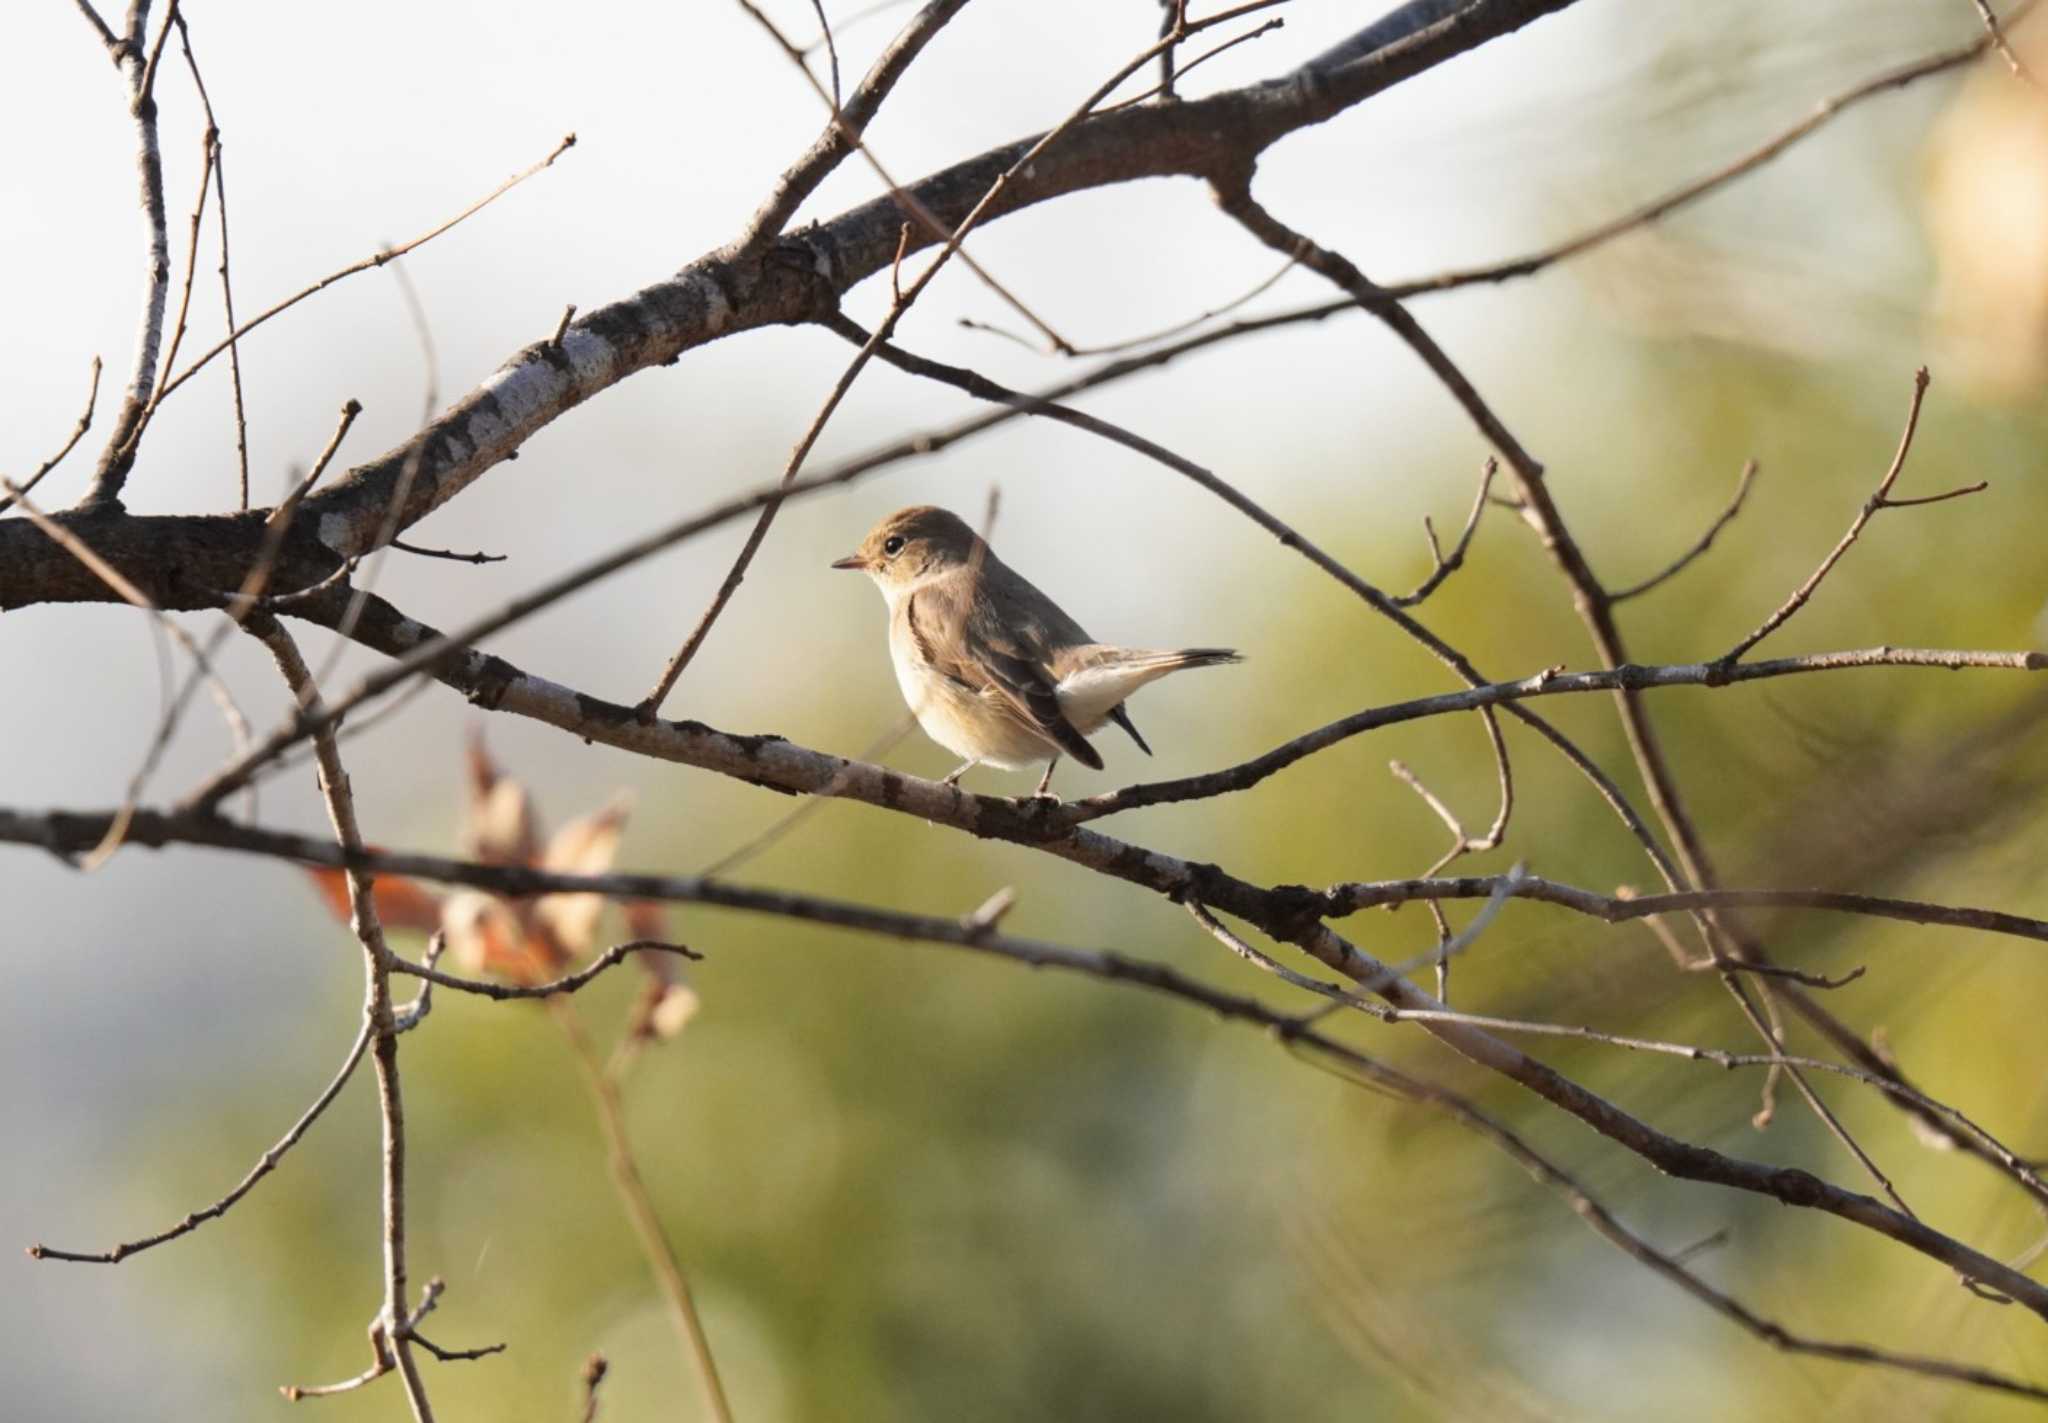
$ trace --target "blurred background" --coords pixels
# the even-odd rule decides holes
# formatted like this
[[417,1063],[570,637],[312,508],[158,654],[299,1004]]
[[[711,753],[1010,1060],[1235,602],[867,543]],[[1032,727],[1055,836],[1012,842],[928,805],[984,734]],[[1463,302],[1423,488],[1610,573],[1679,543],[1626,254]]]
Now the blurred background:
[[[1776,1354],[1621,1257],[1483,1143],[1169,1001],[972,957],[725,913],[685,911],[697,1016],[638,1065],[625,1097],[644,1172],[692,1276],[740,1418],[1231,1419],[2020,1417],[1995,1396]],[[1723,506],[1746,457],[1763,468],[1747,508],[1702,565],[1625,611],[1638,660],[1698,660],[1726,650],[1809,572],[1884,471],[1919,363],[1936,377],[1904,495],[1990,479],[1977,498],[1884,516],[1770,653],[1888,643],[2025,649],[2040,637],[2048,265],[2048,101],[1993,59],[1862,106],[1726,194],[1534,280],[1427,300],[1415,308],[1538,457],[1597,570],[1619,585],[1662,568]],[[577,132],[558,164],[406,261],[434,338],[431,370],[390,273],[368,272],[306,303],[243,345],[253,488],[267,504],[325,443],[344,399],[364,402],[342,463],[387,449],[522,345],[727,241],[823,117],[802,79],[735,6],[358,3],[343,12],[194,0],[185,8],[224,136],[239,312],[428,229]],[[1157,760],[1109,738],[1105,773],[1060,768],[1067,795],[1233,763],[1357,708],[1447,688],[1447,675],[1337,587],[1182,479],[1078,432],[1024,423],[790,508],[666,712],[853,755],[901,716],[877,597],[824,565],[897,505],[1004,500],[995,546],[1107,640],[1241,646],[1248,666],[1162,684],[1137,709]],[[296,869],[206,852],[126,850],[91,877],[21,848],[1,852],[0,1237],[93,1249],[161,1227],[228,1188],[324,1085],[355,1031],[360,955]],[[1589,0],[1277,146],[1256,181],[1267,207],[1389,282],[1531,250],[1730,160],[1854,81],[1977,33],[1967,3]],[[489,1362],[427,1367],[443,1417],[571,1417],[584,1356],[608,1356],[604,1417],[698,1417],[685,1361],[613,1193],[583,1083],[547,1012],[448,995],[406,1047],[416,1278],[446,1277],[437,1343],[511,1345]],[[1677,771],[1730,881],[1838,886],[2048,914],[2038,857],[2039,721],[2015,675],[1861,672],[1656,696]],[[356,1373],[378,1296],[375,1102],[365,1071],[279,1171],[222,1222],[109,1270],[0,1256],[0,1373],[20,1418],[275,1416],[278,1386]],[[486,568],[392,557],[378,590],[444,628],[654,525],[773,478],[850,351],[826,333],[778,328],[718,343],[603,394],[410,533],[418,543],[507,555]],[[1215,468],[1382,587],[1412,587],[1430,568],[1419,520],[1455,531],[1486,451],[1447,396],[1367,319],[1354,315],[1226,346],[1090,396],[1088,406]],[[0,21],[0,248],[11,339],[0,343],[0,469],[19,479],[70,431],[95,353],[107,360],[101,427],[40,493],[50,507],[78,496],[130,355],[140,285],[132,137],[115,72],[73,7],[49,0]],[[1725,1230],[1702,1273],[1787,1327],[2048,1377],[2039,1320],[1971,1298],[1945,1270],[1838,1222],[1668,1180],[1400,1027],[1338,1025],[1361,1048],[1474,1093],[1670,1250]],[[1791,915],[1765,926],[1784,961],[1869,974],[1828,1002],[2023,1155],[2048,1151],[2038,944]],[[1103,829],[1264,882],[1400,877],[1436,858],[1445,830],[1385,766],[1398,756],[1476,827],[1494,812],[1491,760],[1470,718],[1375,732],[1226,801],[1123,815]],[[1016,932],[1160,959],[1212,982],[1292,1003],[1163,903],[1026,851],[834,803],[735,876],[948,916],[1013,885]],[[1077,345],[1125,340],[1233,299],[1276,266],[1188,181],[1090,192],[998,222],[970,243],[976,256]],[[893,172],[911,176],[1055,122],[1157,31],[1151,4],[980,0],[930,46],[868,135]],[[144,620],[120,607],[38,607],[0,617],[0,805],[106,807],[118,801],[157,721],[158,671]],[[1651,934],[1518,905],[1457,968],[1457,1006],[1748,1050],[1747,1031],[1712,978],[1677,974]],[[713,862],[787,810],[783,798],[499,717],[489,745],[555,824],[632,792],[620,867],[686,873]],[[641,696],[721,578],[745,530],[737,523],[590,589],[490,644],[526,668],[620,702]],[[1676,1134],[1864,1188],[1855,1167],[1791,1097],[1760,1133],[1753,1076],[1545,1041],[1539,1055]],[[1566,593],[1527,531],[1496,509],[1425,618],[1494,676],[1592,660]],[[349,762],[367,835],[388,846],[456,849],[472,710],[438,687],[354,743]],[[2016,1189],[1976,1164],[1927,1149],[1869,1092],[1823,1089],[1923,1217],[1997,1255],[2023,1251],[2042,1228]],[[1521,801],[1508,846],[1481,860],[1604,889],[1650,879],[1616,822],[1547,748],[1511,731]],[[127,491],[137,511],[232,508],[235,440],[223,362],[164,407]],[[903,344],[1031,389],[1073,368],[957,322],[1015,319],[956,263],[906,321]],[[812,465],[971,413],[964,396],[874,367],[830,427]],[[1361,24],[1361,7],[1300,0],[1285,26],[1191,76],[1193,94],[1285,71]],[[182,259],[202,128],[185,74],[167,59],[160,89],[172,231]],[[165,801],[218,763],[226,735],[201,704],[152,785]],[[1607,701],[1544,707],[1617,773],[1629,764]],[[260,728],[283,710],[268,659],[237,641],[223,664]],[[1413,908],[1347,926],[1394,960],[1435,941]],[[265,787],[265,824],[323,826],[307,769]],[[625,975],[575,1000],[596,1040],[613,1041],[636,988]],[[900,8],[840,29],[849,86],[904,18]],[[805,211],[828,217],[876,190],[849,160]],[[389,1382],[315,1406],[334,1419],[394,1416]],[[1249,310],[1325,300],[1326,288],[1294,271]],[[193,321],[209,345],[221,319],[205,247]],[[914,736],[892,764],[935,776],[951,758]],[[768,6],[792,36],[816,33],[808,4]],[[847,306],[872,322],[888,298],[871,282]],[[1026,778],[978,771],[978,790],[1021,794]]]

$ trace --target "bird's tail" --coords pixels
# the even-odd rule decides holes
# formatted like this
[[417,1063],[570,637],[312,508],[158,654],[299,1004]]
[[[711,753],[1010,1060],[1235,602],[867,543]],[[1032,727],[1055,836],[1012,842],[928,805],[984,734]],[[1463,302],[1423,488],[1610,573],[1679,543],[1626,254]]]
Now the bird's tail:
[[[1057,690],[1062,705],[1077,725],[1093,728],[1120,708],[1125,699],[1153,680],[1183,669],[1227,664],[1243,660],[1233,649],[1195,648],[1176,650],[1150,650],[1100,647],[1088,661],[1061,680]],[[1116,718],[1143,748],[1143,741],[1125,714]]]
[[1170,660],[1174,669],[1211,666],[1237,663],[1245,660],[1237,650],[1220,648],[1190,648],[1157,655]]

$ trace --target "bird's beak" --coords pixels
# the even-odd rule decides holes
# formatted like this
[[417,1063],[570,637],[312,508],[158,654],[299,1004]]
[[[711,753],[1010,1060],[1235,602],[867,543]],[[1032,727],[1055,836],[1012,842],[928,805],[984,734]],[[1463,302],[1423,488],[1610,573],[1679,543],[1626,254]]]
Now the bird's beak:
[[864,556],[857,554],[852,554],[833,561],[830,565],[832,569],[866,571],[868,567],[868,563]]

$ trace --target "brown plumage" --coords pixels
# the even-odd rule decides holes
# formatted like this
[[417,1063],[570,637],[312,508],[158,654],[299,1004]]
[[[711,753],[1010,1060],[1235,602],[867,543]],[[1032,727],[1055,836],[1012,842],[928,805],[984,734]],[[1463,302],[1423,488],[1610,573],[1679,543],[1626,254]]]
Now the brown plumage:
[[[956,515],[931,505],[902,509],[875,525],[857,552],[832,564],[872,576],[891,608],[890,646],[901,690],[926,733],[967,760],[949,781],[980,761],[1011,770],[1069,755],[1095,770],[1104,763],[1086,737],[1110,720],[1123,727],[1146,754],[1152,754],[1124,708],[1124,700],[1144,684],[1174,671],[1241,660],[1229,649],[1198,648],[1169,651],[1124,648],[1096,642],[1057,604],[1009,567]],[[1053,768],[1050,763],[1038,790],[1043,793]]]

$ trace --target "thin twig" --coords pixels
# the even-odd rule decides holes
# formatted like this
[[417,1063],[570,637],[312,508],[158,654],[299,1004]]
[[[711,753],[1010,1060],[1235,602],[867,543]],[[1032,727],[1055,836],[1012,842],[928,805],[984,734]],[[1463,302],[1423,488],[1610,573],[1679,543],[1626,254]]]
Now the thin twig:
[[692,1360],[705,1412],[716,1423],[732,1423],[733,1415],[686,1274],[639,1171],[628,1134],[616,1083],[608,1076],[570,1001],[556,997],[547,1004],[568,1039],[573,1054],[585,1077],[607,1145],[607,1157],[613,1180],[682,1340]]
[[601,1353],[591,1353],[578,1376],[582,1386],[582,1402],[581,1423],[596,1423],[599,1407],[599,1388],[609,1369],[608,1361]]
[[1639,583],[1609,593],[1610,602],[1619,602],[1641,596],[1675,577],[1708,551],[1719,534],[1740,512],[1758,470],[1757,460],[1751,459],[1744,462],[1733,496],[1697,541],[1686,551],[1664,569]]
[[422,426],[431,422],[439,407],[440,367],[437,345],[423,301],[410,276],[407,264],[401,260],[389,262],[389,268],[397,285],[421,350],[423,373],[421,416]]
[[[229,633],[241,626],[254,608],[287,601],[262,597],[299,504],[329,466],[362,406],[351,398],[342,408],[337,428],[311,469],[266,520],[264,543],[237,593],[223,603],[227,621],[210,635],[185,682],[165,708],[141,763],[131,779],[123,802],[132,808],[137,803],[171,742],[194,693],[207,677],[209,665]],[[249,738],[247,725],[237,712],[231,718],[238,750],[245,748]],[[216,701],[221,700],[226,688],[215,679],[212,684]],[[332,577],[345,578],[354,565],[345,562]]]
[[[1343,290],[1401,339],[1447,390],[1513,473],[1524,508],[1522,517],[1542,533],[1546,550],[1578,595],[1576,600],[1603,659],[1613,666],[1622,660],[1623,645],[1609,596],[1567,528],[1545,482],[1543,465],[1522,445],[1455,362],[1402,305],[1369,280],[1353,262],[1281,222],[1253,197],[1246,172],[1212,183],[1219,206],[1271,249],[1298,254],[1303,263]],[[1693,883],[1711,882],[1711,866],[1682,806],[1667,764],[1631,688],[1624,688],[1618,700],[1626,734],[1667,828],[1683,843],[1679,866]],[[1885,1173],[1796,1069],[1786,1071],[1813,1112],[1905,1215],[1912,1215]],[[1723,972],[1722,984],[1761,1039],[1781,1054],[1784,1040],[1773,997],[1758,1006],[1737,974]],[[1685,887],[1654,842],[1643,836],[1641,840],[1672,889]],[[1738,942],[1715,958],[1761,961],[1759,948]],[[1710,938],[1720,929],[1703,916],[1700,931]]]
[[[101,358],[95,356],[91,364],[88,397],[83,411],[71,434],[59,450],[40,465],[34,474],[18,485],[22,492],[29,492],[71,452],[90,429],[95,409],[102,368]],[[12,495],[0,499],[0,512],[4,512],[14,503]]]
[[[1174,46],[1169,45],[1159,53],[1158,62],[1161,77],[1159,84],[1150,92],[1169,100],[1177,98],[1175,90],[1175,74],[1176,54]],[[1187,0],[1158,0],[1162,10],[1161,24],[1158,34],[1161,39],[1171,37],[1177,28],[1185,26]]]
[[[788,835],[830,801],[830,795],[809,796],[770,823],[755,835],[705,866],[699,873],[707,878],[723,875],[756,858]],[[895,725],[855,755],[854,762],[870,763],[880,761],[919,727],[915,714],[905,713]],[[984,547],[991,540],[1000,509],[1000,486],[992,484],[989,490],[979,531]]]
[[[110,56],[126,78],[131,117],[136,125],[141,199],[146,233],[143,307],[131,373],[112,430],[82,504],[116,507],[135,455],[129,436],[138,428],[155,389],[171,275],[171,268],[157,107],[149,88],[155,68],[146,62],[144,46],[149,0],[130,0],[124,35],[109,45]],[[80,9],[96,22],[103,38],[111,34],[86,5]]]
[[[1839,1216],[2002,1290],[2048,1319],[2048,1289],[1920,1221],[1803,1172],[1748,1162],[1668,1136],[1497,1039],[1462,1024],[1431,1024],[1428,1030],[1474,1061],[1531,1089],[1612,1140],[1672,1174],[1756,1193]],[[1171,857],[1082,833],[1043,844],[1085,864],[1115,868],[1122,877],[1182,896],[1199,891],[1204,904],[1283,928],[1283,936],[1356,982],[1382,982],[1388,968],[1318,923],[1298,894],[1273,895],[1242,884],[1214,866],[1194,867]],[[921,940],[955,944],[1036,963],[1087,963],[1098,975],[1154,981],[1158,968],[1106,955],[1087,955],[972,930],[953,918],[908,915],[795,894],[700,882],[689,886],[700,900]],[[466,866],[432,857],[346,852],[319,840],[232,828],[233,844],[288,846],[291,857],[315,864],[345,860],[365,872],[451,876],[517,895],[564,887],[647,899],[660,883],[627,876],[557,876],[519,866]],[[968,802],[1001,809],[1006,803],[964,796],[956,790],[897,777],[890,802],[904,812],[957,821]],[[48,816],[30,828],[0,813],[0,837],[55,845]],[[1442,1008],[1439,1002],[1397,980],[1381,991],[1395,1008]],[[216,839],[228,833],[217,816],[190,822],[180,838]],[[164,826],[138,816],[138,844]],[[755,775],[769,764],[756,757]],[[866,789],[880,801],[879,786]]]
[[507,984],[489,980],[470,979],[438,970],[430,963],[416,964],[394,955],[391,965],[392,971],[420,978],[425,983],[496,1000],[539,999],[575,993],[636,952],[651,951],[671,953],[690,960],[700,960],[703,955],[681,944],[652,939],[638,939],[615,945],[582,969],[538,985]]
[[[931,39],[962,9],[967,0],[930,0],[884,49],[845,104],[833,103],[826,126],[810,147],[781,176],[756,211],[735,247],[744,254],[759,255],[779,236],[805,200],[853,150],[854,144],[908,68]],[[888,7],[881,4],[841,22],[841,30],[854,21]],[[824,41],[824,36],[796,53],[798,64]]]
[[838,53],[831,26],[824,8],[823,0],[811,0],[813,11],[819,22],[822,39],[828,55],[830,75],[831,106],[834,116],[842,112],[841,85]]
[[[393,954],[386,941],[375,902],[373,877],[350,867],[346,874],[353,928],[364,952],[366,989],[363,1013],[377,1079],[382,1140],[383,1301],[377,1323],[384,1345],[373,1350],[378,1365],[388,1356],[402,1382],[416,1423],[432,1423],[434,1415],[412,1352],[414,1324],[430,1308],[439,1290],[431,1284],[417,1313],[409,1313],[406,1170],[407,1144],[399,1063],[399,1035],[390,979]],[[353,797],[331,728],[314,736],[319,784],[339,849],[352,855],[363,850]],[[246,625],[271,653],[292,695],[308,710],[319,707],[319,689],[292,639],[274,619],[258,613]]]
[[1442,554],[1433,525],[1428,517],[1424,517],[1424,527],[1434,566],[1429,576],[1409,594],[1393,596],[1391,600],[1397,607],[1411,608],[1425,601],[1448,577],[1462,566],[1482,513],[1487,505],[1492,483],[1498,472],[1498,461],[1490,456],[1484,463],[1481,480],[1472,506],[1459,537],[1448,559]]
[[[204,111],[210,139],[220,235],[220,261],[218,272],[221,280],[224,320],[229,333],[227,340],[236,431],[239,507],[246,511],[250,506],[247,421],[232,287],[227,196],[225,189],[225,159],[219,126],[190,41],[188,22],[181,12],[177,17],[182,51]],[[164,365],[164,377],[169,378],[173,362],[167,358]],[[161,384],[151,408],[162,400],[165,389]]]
[[[1269,290],[1298,264],[1291,258],[1251,289],[1216,307],[1157,331],[1103,345],[1074,347],[1069,354],[1080,357],[1120,354],[1167,340],[1199,327],[1211,320],[1240,308]],[[996,325],[968,318],[959,318],[958,323],[961,328],[999,336],[1030,349],[1035,349],[1034,344],[1022,336]],[[908,229],[906,225],[905,238],[907,244]]]
[[[39,530],[89,570],[125,602],[151,615],[153,622],[182,647],[194,662],[194,680],[203,679],[221,710],[238,754],[248,754],[252,730],[232,693],[213,666],[208,652],[188,631],[70,529],[58,523],[27,498],[23,489],[0,477],[0,489],[11,495],[16,506]],[[82,869],[93,870],[105,862],[120,846],[128,817],[132,814],[148,777],[159,760],[168,737],[158,736],[129,785],[121,811],[109,825],[104,839],[81,862]],[[182,703],[172,703],[167,713]]]
[[121,39],[114,34],[105,21],[97,12],[89,0],[75,0],[76,6],[81,13],[96,30],[104,46],[111,51],[118,49],[122,44]]
[[1973,0],[1991,43],[2006,63],[2009,70],[2013,76],[2039,88],[2040,82],[2011,47],[1996,14],[1988,0]]
[[[961,242],[1009,179],[1093,108],[1105,88],[1047,134],[992,183],[979,202],[950,234],[886,172],[858,135],[849,128],[842,130],[843,140],[862,154],[907,210],[946,239],[940,251],[908,288],[899,290],[882,322],[838,378],[786,461],[780,482],[784,490],[792,485],[825,426],[880,344],[886,341],[901,318],[933,280],[948,258],[956,254],[989,286],[1049,337],[1060,350],[1070,349],[1064,341],[966,255]],[[643,722],[652,720],[730,602],[774,522],[782,503],[779,497],[764,504],[749,535],[710,602],[636,710]],[[779,45],[822,98],[832,103],[792,43],[751,0],[737,2]],[[1255,9],[1281,0],[1255,0]]]
[[367,1018],[330,1082],[278,1141],[262,1154],[256,1163],[232,1189],[208,1205],[190,1213],[175,1224],[152,1235],[125,1242],[100,1252],[75,1252],[35,1243],[26,1250],[31,1259],[116,1264],[129,1256],[183,1236],[208,1221],[224,1215],[284,1158],[339,1094],[349,1080],[368,1046],[372,1032]]
[[1332,1052],[1328,1038],[1297,1043],[1329,1058],[1343,1078],[1444,1112],[1461,1126],[1494,1144],[1567,1200],[1581,1220],[1599,1236],[1760,1340],[1785,1351],[1886,1368],[1975,1386],[2048,1402],[2048,1388],[1993,1371],[1930,1356],[1904,1354],[1860,1344],[1831,1342],[1799,1335],[1747,1308],[1734,1298],[1714,1288],[1685,1266],[1683,1256],[1661,1252],[1630,1231],[1575,1179],[1465,1099],[1436,1084],[1421,1081],[1345,1047]]
[[[1881,72],[1817,101],[1805,117],[1780,130],[1740,156],[1641,205],[1557,243],[1516,258],[1473,268],[1456,269],[1387,286],[1384,291],[1395,300],[1472,285],[1496,283],[1528,276],[1653,223],[1717,191],[1737,179],[1769,163],[1842,114],[1868,100],[1970,64],[1987,52],[1993,42],[1988,34],[1968,44],[1938,51]],[[2026,0],[2013,11],[2014,19],[2032,10],[2038,0]]]
[[[1232,48],[1284,28],[1284,17],[1275,17],[1247,31],[1213,46],[1174,72],[1171,68],[1173,57],[1170,49],[1160,55],[1161,72],[1168,76],[1159,84],[1134,97],[1103,108],[1101,112],[1112,113],[1156,98],[1170,100],[1179,98],[1174,86],[1177,79]],[[1166,29],[1162,33],[1170,33],[1175,18],[1169,13],[1164,22]],[[1179,4],[1184,18],[1185,0],[1164,0],[1168,5]]]
[[508,555],[492,555],[484,552],[464,553],[423,547],[395,538],[389,541],[389,547],[399,551],[429,558],[481,565],[507,561]]
[[1869,521],[1881,509],[1926,505],[1978,492],[1989,486],[1981,483],[1922,498],[1895,500],[1888,497],[1910,454],[1930,376],[1924,366],[1915,373],[1913,390],[1904,426],[1890,464],[1873,493],[1865,500],[1846,532],[1820,564],[1777,610],[1721,657],[1718,664],[1732,666],[1748,651],[1800,611],[1836,564],[1858,540]]
[[[162,361],[161,372],[166,376],[174,365],[186,333],[191,298],[195,282],[199,243],[204,214],[211,189],[214,164],[218,155],[218,134],[209,126],[202,136],[202,168],[197,195],[189,220],[188,249],[176,318],[172,324],[172,334]],[[130,441],[139,440],[155,407],[153,399]]]
[[452,229],[531,177],[549,167],[578,140],[573,133],[566,136],[548,156],[504,181],[488,195],[421,235],[399,245],[382,247],[375,255],[335,271],[281,301],[231,331],[230,335],[193,361],[187,368],[165,384],[162,395],[165,399],[213,359],[256,328],[300,302],[356,273],[388,265]]

